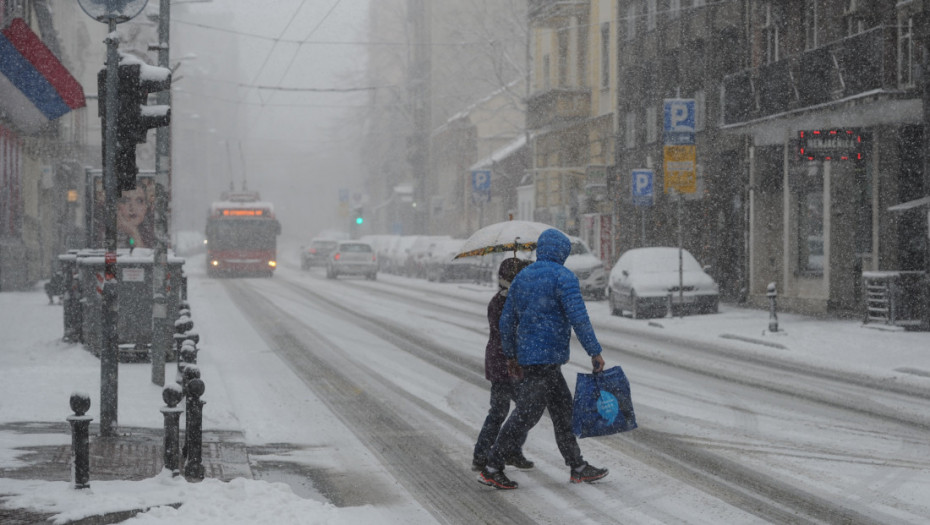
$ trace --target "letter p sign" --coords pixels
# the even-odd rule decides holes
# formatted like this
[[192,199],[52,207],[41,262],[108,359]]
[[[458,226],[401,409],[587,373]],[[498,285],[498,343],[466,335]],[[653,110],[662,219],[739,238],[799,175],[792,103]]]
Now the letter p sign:
[[632,200],[634,205],[639,206],[650,206],[653,204],[654,194],[653,186],[654,174],[652,169],[636,169],[632,171]]
[[665,132],[688,132],[693,133],[695,130],[695,101],[692,99],[665,99]]

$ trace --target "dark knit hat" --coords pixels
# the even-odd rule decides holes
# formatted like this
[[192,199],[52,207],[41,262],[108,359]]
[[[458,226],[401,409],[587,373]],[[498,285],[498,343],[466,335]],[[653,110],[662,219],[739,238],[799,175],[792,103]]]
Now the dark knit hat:
[[502,261],[499,267],[498,273],[499,281],[502,287],[507,288],[518,273],[532,262],[527,260],[512,257]]

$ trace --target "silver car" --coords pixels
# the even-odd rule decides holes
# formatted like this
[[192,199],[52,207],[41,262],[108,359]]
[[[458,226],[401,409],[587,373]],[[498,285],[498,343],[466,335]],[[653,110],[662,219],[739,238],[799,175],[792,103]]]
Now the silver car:
[[609,281],[609,300],[610,310],[613,315],[622,315],[625,310],[634,318],[650,315],[666,314],[670,305],[674,314],[686,311],[713,313],[718,312],[719,294],[718,284],[707,274],[694,257],[686,250],[681,250],[681,265],[679,261],[679,249],[675,247],[649,247],[629,250],[621,255],[611,271]]
[[328,255],[326,266],[326,277],[334,280],[341,275],[363,275],[368,279],[373,280],[377,279],[378,265],[377,257],[371,244],[359,241],[340,241],[335,249]]

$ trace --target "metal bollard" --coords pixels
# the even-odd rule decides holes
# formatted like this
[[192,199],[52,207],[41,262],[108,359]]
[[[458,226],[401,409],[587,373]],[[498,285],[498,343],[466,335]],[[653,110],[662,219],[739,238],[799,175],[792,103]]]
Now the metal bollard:
[[73,487],[77,489],[89,488],[89,425],[93,418],[85,415],[91,404],[90,398],[87,394],[76,392],[70,396],[70,407],[75,414],[66,418],[71,425],[72,433],[71,476]]
[[776,282],[772,282],[768,284],[766,294],[770,301],[770,312],[768,328],[769,331],[774,333],[779,332],[777,316],[777,306],[776,301],[777,297]]
[[189,391],[189,385],[192,380],[196,379],[200,379],[200,370],[196,365],[183,363],[183,367],[178,371],[181,376],[180,384],[182,388],[182,392],[186,398],[186,410],[187,416],[185,419],[185,441],[182,450],[182,457],[188,457],[189,443],[191,432],[191,415],[193,408],[194,401],[192,396]]
[[666,318],[672,318],[674,317],[673,310],[673,295],[674,294],[670,293],[667,296],[667,311]]
[[164,417],[164,468],[169,469],[172,473],[172,477],[177,477],[180,473],[180,455],[179,422],[183,409],[177,406],[181,400],[183,396],[180,385],[174,384],[169,384],[164,387],[162,395],[164,401],[167,405],[160,409]]
[[184,472],[185,478],[201,480],[204,478],[205,470],[202,463],[202,408],[205,402],[200,399],[205,390],[205,386],[202,380],[198,378],[192,378],[187,385],[188,405],[187,417],[188,427],[186,438],[186,458]]
[[197,364],[197,358],[198,350],[195,345],[191,342],[185,342],[181,349],[180,361],[186,364]]

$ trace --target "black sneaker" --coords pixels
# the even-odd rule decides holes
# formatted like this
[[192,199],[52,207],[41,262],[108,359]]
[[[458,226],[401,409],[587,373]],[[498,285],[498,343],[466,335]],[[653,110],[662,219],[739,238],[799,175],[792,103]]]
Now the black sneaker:
[[604,468],[598,468],[594,467],[589,464],[585,464],[584,468],[580,471],[573,469],[571,470],[570,481],[573,483],[592,482],[603,478],[608,475],[608,469]]
[[487,464],[487,460],[475,459],[473,459],[471,470],[478,472],[483,471]]
[[534,463],[526,458],[521,454],[518,455],[508,458],[505,462],[506,466],[507,465],[513,466],[519,469],[531,469],[535,467]]
[[518,483],[509,479],[502,470],[491,473],[485,468],[479,473],[478,478],[479,483],[493,487],[497,489],[506,490],[514,489],[518,488]]

